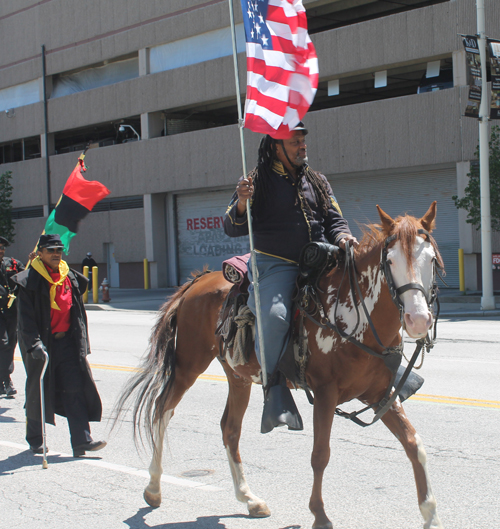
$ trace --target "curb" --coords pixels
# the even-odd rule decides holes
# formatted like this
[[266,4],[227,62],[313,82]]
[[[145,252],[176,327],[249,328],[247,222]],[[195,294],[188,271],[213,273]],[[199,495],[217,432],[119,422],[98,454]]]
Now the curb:
[[[485,311],[481,310],[469,311],[452,311],[440,312],[439,319],[448,318],[462,318],[467,317],[480,318],[487,318],[500,317],[500,310],[496,309],[497,310]],[[100,304],[86,304],[85,307],[86,311],[133,311],[138,309],[123,308]],[[142,309],[141,312],[158,312],[158,310],[152,309],[148,309],[146,310]]]
[[439,319],[446,318],[452,318],[475,317],[482,317],[486,318],[493,317],[500,317],[500,310],[493,310],[485,311],[481,310],[471,311],[456,311],[440,312]]
[[113,310],[112,307],[99,304],[84,304],[85,310],[87,311],[92,310],[90,311],[99,310]]

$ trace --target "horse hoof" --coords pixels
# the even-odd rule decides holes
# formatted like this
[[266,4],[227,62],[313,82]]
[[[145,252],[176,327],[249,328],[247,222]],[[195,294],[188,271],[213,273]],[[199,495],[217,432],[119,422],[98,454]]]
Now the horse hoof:
[[271,516],[271,512],[264,501],[261,500],[257,502],[255,501],[248,501],[248,507],[249,515],[252,517],[262,518]]
[[150,492],[146,489],[145,489],[143,494],[144,498],[148,505],[152,507],[153,508],[158,508],[161,504],[161,493],[157,493],[155,494]]
[[318,525],[313,524],[313,529],[333,529],[333,526],[331,522],[329,521],[325,524],[320,526]]

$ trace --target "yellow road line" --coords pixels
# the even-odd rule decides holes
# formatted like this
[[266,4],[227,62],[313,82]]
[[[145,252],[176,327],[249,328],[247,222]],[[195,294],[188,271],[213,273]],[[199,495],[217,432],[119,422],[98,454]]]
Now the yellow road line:
[[[134,372],[140,371],[140,368],[131,367],[127,366],[116,366],[100,364],[90,364],[92,369],[99,369],[119,371]],[[227,381],[226,376],[204,374],[200,374],[198,378],[207,380],[211,380],[224,382]]]
[[[442,404],[462,405],[463,406],[478,407],[500,409],[500,401],[486,400],[437,395],[423,394],[417,394],[410,397],[410,400],[412,400]],[[91,364],[91,368],[96,369],[100,369],[116,371],[135,372],[139,371],[139,368],[127,366],[118,366],[102,364]],[[209,380],[223,382],[227,380],[225,375],[221,375],[201,374],[198,378],[205,380]],[[22,361],[21,357],[15,357],[15,361]]]
[[[446,396],[423,394],[417,394],[410,397],[410,399],[419,401],[430,402],[445,404],[461,405],[473,407],[482,407],[500,409],[500,401],[492,401],[486,400],[465,398]],[[137,368],[117,366],[112,366],[97,364],[91,364],[91,368],[125,371],[138,371]],[[205,374],[202,374],[197,378],[205,380],[209,380],[222,382],[226,382],[227,380],[226,376]]]
[[442,403],[449,404],[455,404],[476,407],[480,407],[495,408],[500,409],[500,401],[494,401],[477,399],[461,398],[457,397],[443,396],[423,394],[417,394],[410,397],[410,399],[415,400],[430,402]]

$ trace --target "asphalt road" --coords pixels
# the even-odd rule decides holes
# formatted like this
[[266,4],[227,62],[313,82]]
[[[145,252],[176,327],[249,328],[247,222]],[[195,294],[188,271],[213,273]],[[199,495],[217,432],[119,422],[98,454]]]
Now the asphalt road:
[[[0,528],[59,528],[250,529],[290,529],[311,528],[313,519],[307,508],[313,479],[309,461],[312,445],[312,409],[302,392],[294,394],[306,427],[301,433],[278,429],[264,436],[259,433],[262,396],[260,387],[254,386],[251,401],[243,426],[241,451],[248,482],[253,492],[266,500],[273,516],[265,519],[249,519],[244,505],[236,501],[219,427],[228,389],[221,368],[213,363],[181,402],[169,427],[164,455],[163,502],[159,509],[150,509],[141,497],[148,480],[149,451],[135,449],[129,417],[111,434],[108,420],[117,395],[144,351],[155,314],[146,312],[97,311],[88,313],[93,354],[90,359],[104,406],[104,422],[93,425],[94,439],[108,439],[108,447],[91,458],[72,459],[66,420],[60,417],[56,427],[48,426],[48,469],[42,469],[42,458],[25,450],[23,398],[24,369],[18,360],[13,379],[19,393],[16,399],[0,399]],[[427,380],[419,393],[405,404],[406,412],[423,440],[427,450],[429,471],[443,526],[447,529],[492,529],[499,526],[500,463],[498,457],[500,430],[500,319],[441,321],[438,331],[438,344],[426,358],[421,373]],[[365,429],[336,417],[331,437],[332,457],[325,474],[323,498],[334,527],[346,529],[411,529],[423,526],[417,503],[411,466],[398,442],[381,423]],[[405,350],[414,351],[409,342]]]

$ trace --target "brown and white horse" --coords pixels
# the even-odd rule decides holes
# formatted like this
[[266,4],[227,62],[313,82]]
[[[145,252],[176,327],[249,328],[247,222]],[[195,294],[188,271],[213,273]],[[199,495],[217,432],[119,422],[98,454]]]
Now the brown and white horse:
[[[349,285],[341,281],[343,270],[335,268],[320,278],[319,289],[325,319],[335,323],[337,327],[377,353],[384,353],[381,343],[390,348],[401,343],[400,331],[402,323],[410,337],[420,339],[426,336],[433,323],[433,316],[428,302],[434,279],[435,263],[443,265],[436,245],[430,234],[434,226],[437,202],[433,202],[426,214],[420,220],[408,215],[394,219],[377,207],[382,225],[369,227],[357,250],[355,260],[360,290],[378,338],[374,334],[364,311],[357,311]],[[150,481],[143,494],[149,506],[158,507],[161,502],[160,480],[164,433],[176,407],[186,392],[219,354],[219,338],[214,334],[220,309],[231,286],[218,271],[199,275],[181,287],[161,309],[150,339],[150,347],[141,369],[130,381],[117,403],[117,419],[129,400],[133,402],[134,434],[144,426],[154,449],[149,469]],[[322,478],[330,456],[329,440],[334,415],[338,405],[356,399],[375,408],[389,394],[392,375],[382,359],[366,352],[325,326],[317,326],[313,321],[304,320],[310,356],[306,371],[306,380],[314,395],[314,443],[311,461],[314,474],[314,481],[309,506],[315,518],[313,529],[327,529],[333,526],[325,513],[322,495]],[[223,364],[229,384],[229,394],[221,422],[223,442],[226,449],[237,499],[245,503],[251,516],[265,517],[271,514],[265,502],[252,493],[246,481],[239,451],[239,441],[243,416],[248,405],[252,381],[260,381],[260,369],[254,353],[247,363],[232,358],[231,353]],[[442,529],[426,468],[426,453],[420,438],[404,413],[400,400],[396,399],[381,419],[402,444],[413,467],[420,510],[424,519],[424,529]],[[385,266],[390,268],[390,289],[380,261],[385,250]],[[402,307],[396,306],[391,297],[397,291]]]

